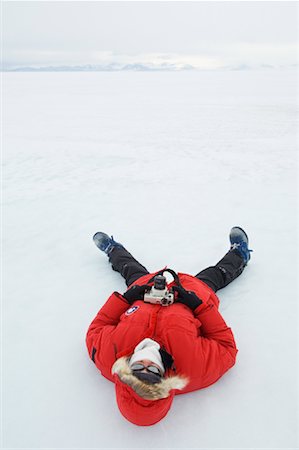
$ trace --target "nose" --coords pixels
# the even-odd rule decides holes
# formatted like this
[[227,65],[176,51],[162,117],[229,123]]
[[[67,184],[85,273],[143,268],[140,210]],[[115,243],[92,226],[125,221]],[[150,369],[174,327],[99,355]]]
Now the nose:
[[150,366],[151,365],[155,365],[152,361],[148,360],[142,360],[141,363],[146,367]]

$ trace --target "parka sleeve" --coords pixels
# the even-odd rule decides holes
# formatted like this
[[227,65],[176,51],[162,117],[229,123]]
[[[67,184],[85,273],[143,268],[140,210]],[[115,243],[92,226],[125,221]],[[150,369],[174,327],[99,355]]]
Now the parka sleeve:
[[199,306],[195,311],[195,315],[201,324],[200,329],[200,335],[197,339],[196,344],[193,349],[193,362],[195,367],[206,386],[211,384],[218,380],[221,376],[235,364],[237,349],[233,334],[231,330],[227,325],[214,303],[208,303]]
[[115,328],[119,322],[120,316],[128,309],[129,305],[127,301],[117,292],[114,292],[108,299],[102,307],[95,318],[90,325],[88,329],[86,339],[86,343],[90,357],[95,362],[95,354],[96,352],[98,357],[102,349],[101,348],[101,344],[103,333],[111,333]]
[[195,315],[199,320],[201,324],[200,330],[202,335],[206,338],[216,341],[219,345],[223,345],[227,350],[233,354],[237,352],[235,341],[231,329],[227,325],[215,304],[214,303],[210,303],[205,305],[202,309],[200,305],[195,311]]

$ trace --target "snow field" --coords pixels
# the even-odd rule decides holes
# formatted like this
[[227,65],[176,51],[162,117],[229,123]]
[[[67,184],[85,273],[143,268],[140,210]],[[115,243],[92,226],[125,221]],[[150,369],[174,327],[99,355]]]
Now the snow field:
[[[298,209],[296,103],[296,70],[267,70],[261,71],[154,73],[3,73],[3,124],[3,327],[3,448],[119,448],[284,449],[298,447],[298,306],[297,213]],[[177,271],[195,273],[219,260],[227,250],[229,229],[235,225],[243,226],[248,233],[254,253],[243,275],[219,294],[221,312],[234,333],[239,350],[237,364],[222,379],[207,389],[176,397],[168,416],[154,427],[136,427],[123,419],[116,406],[113,384],[102,377],[89,359],[84,343],[87,327],[112,291],[125,291],[125,284],[120,275],[112,271],[105,256],[93,245],[92,236],[96,231],[108,232],[121,242],[152,272],[167,265]]]

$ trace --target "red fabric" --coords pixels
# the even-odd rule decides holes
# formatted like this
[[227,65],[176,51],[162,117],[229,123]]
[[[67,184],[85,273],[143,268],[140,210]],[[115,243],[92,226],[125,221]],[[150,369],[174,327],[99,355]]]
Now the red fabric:
[[[115,383],[115,378],[111,373],[112,365],[119,357],[132,354],[135,347],[140,341],[147,337],[154,339],[174,358],[174,369],[167,371],[166,376],[180,375],[188,377],[190,383],[181,391],[176,390],[174,394],[180,394],[206,387],[217,381],[235,362],[237,350],[232,332],[225,322],[218,310],[219,300],[215,293],[205,284],[196,278],[190,275],[179,273],[180,282],[185,289],[194,291],[203,302],[194,312],[186,306],[180,303],[175,303],[167,307],[149,304],[139,300],[134,303],[138,308],[130,314],[125,314],[131,307],[119,293],[114,292],[100,310],[88,329],[86,340],[88,351],[91,357],[94,353],[94,362],[104,376]],[[136,417],[128,419],[134,423],[141,425],[146,425],[146,421],[151,422],[147,408],[143,406]],[[167,399],[152,402],[161,412],[168,402],[168,410],[171,404]],[[134,284],[143,285],[156,274],[149,274],[138,279]],[[118,406],[122,412],[121,395],[117,393]],[[152,418],[159,416],[156,411]],[[144,419],[141,412],[144,408]],[[123,398],[127,398],[127,393]]]
[[165,417],[171,406],[175,392],[173,389],[167,398],[156,400],[147,400],[139,396],[131,387],[120,381],[117,375],[114,375],[115,386],[117,403],[120,411],[125,418],[136,425],[143,426],[148,426],[153,425]]

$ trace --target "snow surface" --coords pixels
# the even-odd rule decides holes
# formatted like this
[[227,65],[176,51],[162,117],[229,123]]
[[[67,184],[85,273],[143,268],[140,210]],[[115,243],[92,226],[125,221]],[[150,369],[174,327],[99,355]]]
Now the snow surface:
[[[298,362],[297,319],[298,311],[297,258],[297,209],[296,70],[266,70],[260,71],[155,73],[3,73],[4,102],[3,277],[3,448],[120,448],[275,449],[298,448]],[[236,366],[209,388],[176,397],[168,416],[153,427],[137,427],[124,420],[116,406],[113,384],[104,378],[89,359],[85,346],[85,334],[89,324],[112,291],[125,291],[125,284],[120,275],[112,271],[105,256],[93,245],[92,236],[96,231],[107,231],[124,244],[152,272],[166,265],[176,270],[193,274],[219,260],[227,250],[229,229],[238,224],[247,230],[254,253],[243,275],[219,294],[222,314],[234,332],[239,351]]]

